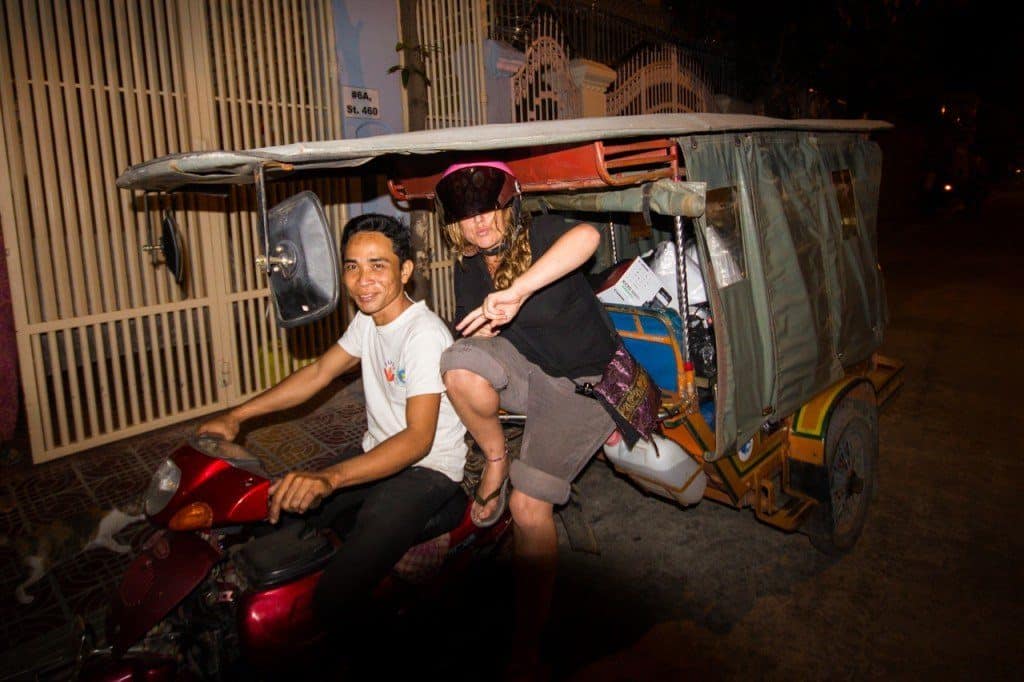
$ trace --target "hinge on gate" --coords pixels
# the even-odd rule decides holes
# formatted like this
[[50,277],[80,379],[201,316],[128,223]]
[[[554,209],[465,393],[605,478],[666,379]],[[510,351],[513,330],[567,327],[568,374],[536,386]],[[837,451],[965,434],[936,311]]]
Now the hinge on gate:
[[221,366],[221,383],[222,387],[227,387],[230,383],[230,363],[227,361],[222,361]]

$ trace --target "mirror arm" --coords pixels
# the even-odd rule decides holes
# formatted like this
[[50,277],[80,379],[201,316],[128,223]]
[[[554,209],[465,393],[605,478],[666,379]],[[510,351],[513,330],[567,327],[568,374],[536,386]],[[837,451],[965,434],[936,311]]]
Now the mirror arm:
[[254,178],[260,231],[263,237],[264,247],[264,254],[256,256],[255,262],[257,269],[269,277],[271,272],[277,273],[286,279],[290,278],[294,272],[297,261],[297,255],[285,245],[279,244],[274,251],[276,255],[271,255],[271,250],[269,236],[269,223],[266,196],[264,165],[260,164],[255,169]]
[[[263,237],[264,247],[264,251],[262,269],[266,273],[266,265],[265,260],[270,252],[268,221],[264,169],[262,164],[258,164],[255,169],[254,174],[254,184],[256,196],[258,218],[260,231]],[[257,257],[257,266],[260,267],[260,257]]]
[[150,192],[145,190],[142,195],[143,199],[144,223],[145,221],[147,232],[147,243],[141,247],[142,251],[150,253],[152,266],[156,266],[160,263],[156,252],[162,250],[162,245],[156,242],[153,233],[150,206],[149,200]]

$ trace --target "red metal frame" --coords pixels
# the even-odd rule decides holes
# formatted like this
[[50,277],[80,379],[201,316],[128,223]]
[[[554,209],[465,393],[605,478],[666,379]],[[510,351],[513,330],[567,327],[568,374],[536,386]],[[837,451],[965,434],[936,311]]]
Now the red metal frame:
[[[487,153],[488,159],[499,159],[508,164],[517,178],[524,193],[578,190],[632,185],[664,178],[677,178],[680,174],[677,145],[669,137],[614,144],[597,141],[578,145],[537,147],[526,150],[495,150]],[[388,183],[389,192],[398,201],[433,199],[435,187],[448,164],[470,161],[475,157],[471,152],[460,155],[447,155],[427,174],[423,173],[422,158],[399,160]]]

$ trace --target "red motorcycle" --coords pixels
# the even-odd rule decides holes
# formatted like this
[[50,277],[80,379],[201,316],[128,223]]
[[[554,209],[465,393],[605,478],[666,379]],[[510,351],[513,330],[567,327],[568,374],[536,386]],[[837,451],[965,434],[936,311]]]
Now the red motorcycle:
[[[240,660],[255,668],[273,669],[276,662],[292,659],[324,639],[312,612],[312,594],[325,566],[341,542],[335,535],[297,523],[267,532],[268,491],[271,481],[258,460],[237,444],[210,438],[196,438],[174,451],[156,470],[145,496],[145,513],[159,530],[147,540],[113,596],[108,625],[108,647],[85,658],[81,678],[107,682],[145,679],[149,681],[223,676],[226,664]],[[374,597],[401,603],[405,596],[442,583],[484,550],[493,549],[512,521],[508,513],[494,526],[481,530],[470,521],[468,500],[461,493],[454,496],[430,521],[422,534],[423,542],[410,549],[375,591]]]

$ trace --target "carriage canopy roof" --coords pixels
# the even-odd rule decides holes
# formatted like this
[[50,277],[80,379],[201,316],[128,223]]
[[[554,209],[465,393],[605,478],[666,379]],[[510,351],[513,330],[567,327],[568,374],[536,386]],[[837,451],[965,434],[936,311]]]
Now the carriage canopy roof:
[[866,134],[892,127],[888,123],[868,120],[790,120],[723,114],[663,114],[465,127],[345,140],[301,143],[260,149],[175,154],[131,167],[117,181],[120,188],[149,191],[206,191],[253,182],[257,167],[271,180],[348,168],[388,174],[392,193],[398,199],[429,198],[443,165],[455,160],[493,155],[513,166],[533,206],[584,212],[650,211],[693,218],[715,320],[718,359],[715,457],[725,457],[753,436],[763,423],[788,416],[844,375],[845,368],[868,358],[881,343],[888,316],[877,256],[876,229],[882,151]]
[[866,120],[789,120],[747,115],[719,114],[655,114],[640,116],[608,117],[462,127],[377,136],[368,138],[298,143],[239,151],[212,151],[179,153],[140,163],[126,170],[117,180],[118,188],[148,191],[204,191],[204,185],[251,184],[256,166],[264,166],[268,180],[294,172],[348,168],[364,165],[372,160],[454,152],[478,153],[484,151],[576,144],[599,140],[611,141],[637,138],[676,137],[698,134],[776,130],[867,133],[892,127],[887,122]]

